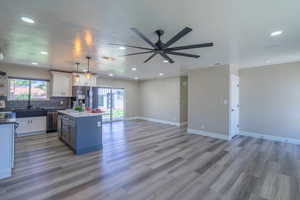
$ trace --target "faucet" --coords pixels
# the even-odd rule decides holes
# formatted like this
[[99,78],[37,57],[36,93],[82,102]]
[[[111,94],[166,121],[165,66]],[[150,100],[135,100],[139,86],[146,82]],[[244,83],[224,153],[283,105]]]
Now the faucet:
[[31,109],[32,108],[31,101],[31,95],[29,93],[27,104],[27,109]]

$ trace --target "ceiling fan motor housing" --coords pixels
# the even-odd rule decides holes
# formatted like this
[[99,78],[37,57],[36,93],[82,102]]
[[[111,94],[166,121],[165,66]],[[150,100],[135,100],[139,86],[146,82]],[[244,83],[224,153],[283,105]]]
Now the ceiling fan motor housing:
[[164,45],[165,44],[161,41],[161,37],[164,33],[165,32],[161,29],[156,30],[155,32],[158,36],[158,40],[155,44],[157,45],[158,49],[158,50],[162,50],[162,49]]

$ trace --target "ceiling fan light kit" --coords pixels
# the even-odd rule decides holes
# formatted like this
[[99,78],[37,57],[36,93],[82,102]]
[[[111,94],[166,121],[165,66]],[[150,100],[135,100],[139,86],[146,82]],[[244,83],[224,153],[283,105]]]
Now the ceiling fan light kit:
[[80,78],[79,71],[79,67],[80,63],[77,62],[76,64],[77,66],[76,74],[75,74],[74,78],[76,82],[79,82]]
[[201,56],[192,54],[180,52],[176,52],[176,51],[181,50],[193,49],[200,48],[211,47],[214,45],[212,42],[199,44],[189,45],[180,46],[174,47],[169,47],[173,45],[173,44],[192,31],[192,29],[188,27],[186,27],[178,33],[168,41],[165,43],[161,41],[161,37],[164,33],[164,31],[160,29],[155,31],[155,33],[158,37],[158,42],[154,43],[150,40],[142,33],[137,29],[135,28],[131,28],[131,30],[135,33],[147,43],[151,48],[142,47],[131,45],[114,44],[110,44],[110,45],[114,45],[122,47],[126,47],[144,50],[146,50],[142,52],[132,53],[124,55],[122,56],[129,56],[145,54],[151,53],[150,57],[149,57],[143,62],[146,63],[158,54],[161,55],[166,63],[174,63],[174,60],[169,57],[169,55],[181,56],[186,57],[194,58],[198,58]]

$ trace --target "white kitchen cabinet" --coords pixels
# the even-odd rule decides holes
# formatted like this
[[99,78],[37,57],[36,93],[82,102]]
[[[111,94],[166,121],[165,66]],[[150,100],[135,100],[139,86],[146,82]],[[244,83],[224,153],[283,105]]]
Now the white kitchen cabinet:
[[92,87],[96,86],[96,76],[92,75],[90,79],[86,78],[84,74],[78,74],[79,76],[79,80],[75,80],[74,78],[76,74],[75,72],[73,75],[73,86],[88,86]]
[[63,72],[51,71],[52,79],[52,96],[57,97],[71,97],[72,95],[72,74]]
[[25,135],[42,133],[46,133],[46,117],[44,116],[40,117],[36,117],[22,118],[17,118],[17,122],[19,125],[20,126],[16,129],[17,135]]
[[0,124],[0,171],[0,179],[10,177],[12,174],[12,169],[14,166],[13,161],[14,163],[14,124]]

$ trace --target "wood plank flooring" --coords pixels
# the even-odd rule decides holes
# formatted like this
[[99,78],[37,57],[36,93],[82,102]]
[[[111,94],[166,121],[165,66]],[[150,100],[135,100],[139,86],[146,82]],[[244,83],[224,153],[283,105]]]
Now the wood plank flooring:
[[103,128],[103,150],[79,156],[75,156],[68,148],[57,139],[56,134],[47,134],[16,138],[15,166],[14,176],[0,181],[0,200],[7,200],[39,200],[43,199],[54,200],[98,199],[105,200],[127,199],[134,200],[191,200],[195,199],[212,200],[293,200],[300,199],[300,187],[299,183],[300,177],[300,146],[240,136],[229,142],[197,135],[190,135],[186,133],[186,129],[168,125],[144,121],[129,121],[105,124]]

